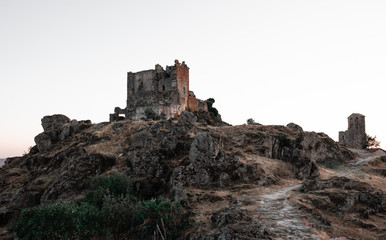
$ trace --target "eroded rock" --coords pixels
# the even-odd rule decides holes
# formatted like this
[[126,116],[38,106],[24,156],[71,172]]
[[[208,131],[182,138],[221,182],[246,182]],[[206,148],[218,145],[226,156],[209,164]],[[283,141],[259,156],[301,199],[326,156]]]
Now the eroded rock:
[[52,144],[51,136],[48,134],[44,132],[39,134],[34,138],[34,140],[39,151],[39,152],[44,153],[48,151],[51,148]]
[[61,127],[65,124],[70,123],[70,119],[66,116],[61,114],[54,114],[56,115],[47,116],[43,117],[41,121],[42,121],[42,126],[45,132],[53,130],[61,130]]

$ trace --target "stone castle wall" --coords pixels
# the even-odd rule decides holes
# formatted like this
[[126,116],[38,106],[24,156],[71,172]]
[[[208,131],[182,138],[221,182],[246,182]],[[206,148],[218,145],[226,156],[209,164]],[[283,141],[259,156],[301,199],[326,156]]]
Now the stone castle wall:
[[114,114],[110,114],[110,121],[116,121],[123,117],[127,119],[139,120],[145,117],[145,110],[150,109],[156,113],[159,114],[163,113],[167,118],[176,117],[184,110],[193,111],[207,111],[206,102],[195,98],[194,93],[189,90],[189,68],[184,62],[180,63],[176,60],[174,66],[166,66],[166,69],[157,64],[154,69],[137,72],[136,73],[128,72],[127,79],[127,100],[125,109],[115,108]]

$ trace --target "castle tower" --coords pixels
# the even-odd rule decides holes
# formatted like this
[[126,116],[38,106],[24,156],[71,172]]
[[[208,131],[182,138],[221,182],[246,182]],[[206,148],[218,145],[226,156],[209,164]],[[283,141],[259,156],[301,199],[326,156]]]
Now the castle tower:
[[339,132],[339,143],[342,145],[350,148],[363,149],[366,147],[366,141],[365,120],[365,116],[357,113],[352,113],[348,118],[348,130],[343,132],[343,131]]
[[181,63],[176,59],[173,66],[168,66],[164,69],[161,65],[156,64],[154,69],[152,69],[136,72],[127,72],[127,93],[126,108],[122,109],[118,107],[114,108],[114,113],[110,115],[110,121],[116,121],[125,119],[140,120],[145,118],[146,112],[150,111],[160,116],[167,118],[177,117],[182,111],[187,110],[192,112],[197,111],[208,111],[206,102],[196,98],[193,92],[189,88],[189,68],[184,61]]

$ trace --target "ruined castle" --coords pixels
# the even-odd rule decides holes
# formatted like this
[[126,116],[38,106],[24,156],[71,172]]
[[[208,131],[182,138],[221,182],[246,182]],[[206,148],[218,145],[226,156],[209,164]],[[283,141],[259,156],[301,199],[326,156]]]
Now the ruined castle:
[[113,114],[110,114],[110,121],[116,121],[121,119],[140,120],[145,117],[145,111],[151,111],[159,115],[163,115],[167,118],[177,117],[184,109],[191,112],[200,111],[209,111],[205,101],[196,98],[193,92],[189,88],[189,68],[184,62],[180,63],[176,60],[174,66],[166,66],[165,70],[161,65],[156,64],[154,69],[146,70],[134,73],[128,71],[127,78],[127,97],[126,108],[123,109],[116,107]]
[[366,142],[365,121],[365,116],[357,113],[352,113],[348,118],[348,130],[339,132],[339,143],[344,146],[351,148],[363,149],[366,148]]

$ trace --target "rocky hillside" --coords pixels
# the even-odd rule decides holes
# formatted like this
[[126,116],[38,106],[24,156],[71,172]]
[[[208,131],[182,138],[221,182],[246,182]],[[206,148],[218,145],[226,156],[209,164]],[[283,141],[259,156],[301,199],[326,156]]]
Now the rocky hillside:
[[285,126],[248,125],[232,126],[218,124],[214,126],[190,112],[183,112],[178,119],[154,121],[126,121],[93,124],[89,121],[75,121],[61,115],[46,116],[42,120],[43,132],[35,137],[36,144],[26,156],[8,159],[5,166],[0,169],[0,239],[13,239],[13,233],[6,231],[17,219],[21,209],[55,202],[59,199],[77,202],[83,200],[88,187],[87,180],[92,176],[116,173],[130,176],[134,191],[142,199],[149,199],[161,196],[180,202],[188,223],[181,234],[180,239],[268,239],[285,238],[332,239],[342,237],[357,240],[359,228],[364,239],[380,239],[385,236],[385,212],[384,179],[385,159],[372,157],[370,162],[360,165],[353,164],[362,156],[338,145],[324,133],[306,132],[299,126],[292,123]]

